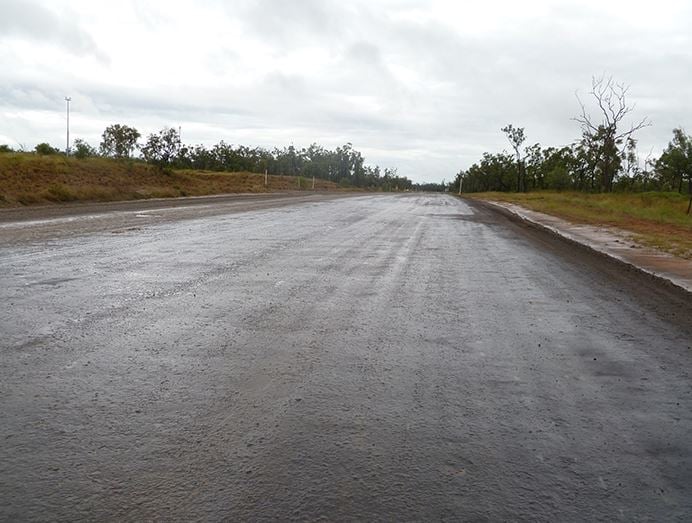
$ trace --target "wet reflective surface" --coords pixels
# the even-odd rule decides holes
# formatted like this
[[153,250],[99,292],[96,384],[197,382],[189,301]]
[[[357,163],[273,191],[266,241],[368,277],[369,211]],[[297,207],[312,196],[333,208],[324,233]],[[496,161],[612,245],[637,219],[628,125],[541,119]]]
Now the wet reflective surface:
[[257,207],[223,199],[184,210],[134,208],[92,221],[84,219],[0,227],[0,410],[0,519],[72,520],[77,519],[386,519],[683,520],[692,517],[692,321],[692,307],[686,297],[494,213],[442,195],[376,196],[342,198],[311,197]]

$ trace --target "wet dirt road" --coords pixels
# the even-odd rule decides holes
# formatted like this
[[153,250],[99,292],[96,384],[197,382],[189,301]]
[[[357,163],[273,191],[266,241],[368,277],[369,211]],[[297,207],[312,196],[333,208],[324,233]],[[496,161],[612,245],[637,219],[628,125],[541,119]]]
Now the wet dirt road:
[[259,520],[263,519],[508,520],[689,520],[692,516],[692,306],[688,296],[480,207],[441,195],[369,196],[342,198],[313,196],[254,208],[228,198],[182,211],[140,208],[112,211],[111,219],[37,220],[0,224],[0,520]]

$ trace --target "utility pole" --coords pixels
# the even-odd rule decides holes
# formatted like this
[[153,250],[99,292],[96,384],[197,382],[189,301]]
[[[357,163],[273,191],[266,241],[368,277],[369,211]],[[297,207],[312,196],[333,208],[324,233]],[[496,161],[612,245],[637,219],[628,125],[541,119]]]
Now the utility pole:
[[66,105],[67,107],[66,112],[67,116],[66,135],[66,156],[69,156],[70,152],[70,139],[69,134],[70,130],[69,126],[70,106],[71,97],[65,97]]

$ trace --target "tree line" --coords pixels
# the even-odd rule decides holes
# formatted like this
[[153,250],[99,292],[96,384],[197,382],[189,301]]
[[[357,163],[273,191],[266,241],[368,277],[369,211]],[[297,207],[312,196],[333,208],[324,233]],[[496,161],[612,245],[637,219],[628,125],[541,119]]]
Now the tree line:
[[[407,177],[398,175],[396,168],[382,168],[365,164],[364,156],[349,143],[332,150],[315,143],[306,148],[288,147],[270,149],[229,144],[222,141],[210,147],[202,145],[187,145],[182,143],[179,130],[172,128],[165,128],[158,132],[150,134],[143,143],[139,143],[141,135],[136,128],[120,124],[112,124],[104,130],[98,149],[80,139],[75,140],[69,153],[79,159],[97,156],[118,159],[135,159],[146,162],[161,169],[190,169],[216,171],[265,173],[279,175],[314,177],[334,182],[345,187],[372,188],[388,191],[418,189]],[[59,154],[59,150],[43,142],[35,147],[36,154]],[[11,152],[9,146],[0,146],[0,152]]]
[[573,119],[580,125],[581,135],[573,144],[560,147],[544,147],[540,144],[526,145],[525,128],[508,125],[500,130],[506,135],[512,152],[484,153],[481,159],[468,168],[458,173],[451,187],[465,192],[510,191],[522,192],[544,189],[598,192],[627,191],[649,191],[654,190],[688,192],[692,195],[692,137],[680,128],[674,129],[672,138],[659,158],[648,157],[642,162],[637,152],[635,134],[651,123],[645,118],[624,126],[624,120],[635,108],[627,102],[628,88],[608,77],[592,78],[592,89],[589,93],[598,108],[597,116],[589,114],[578,96],[581,113]]

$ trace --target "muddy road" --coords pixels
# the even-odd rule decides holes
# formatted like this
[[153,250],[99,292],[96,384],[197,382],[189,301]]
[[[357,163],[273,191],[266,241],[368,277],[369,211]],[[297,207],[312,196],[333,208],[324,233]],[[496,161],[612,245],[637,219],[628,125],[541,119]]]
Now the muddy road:
[[442,195],[371,195],[343,198],[317,195],[253,205],[229,198],[181,206],[106,208],[50,216],[0,215],[0,520],[256,520],[260,519],[513,520],[690,520],[692,514],[692,306],[688,296],[479,207]]

